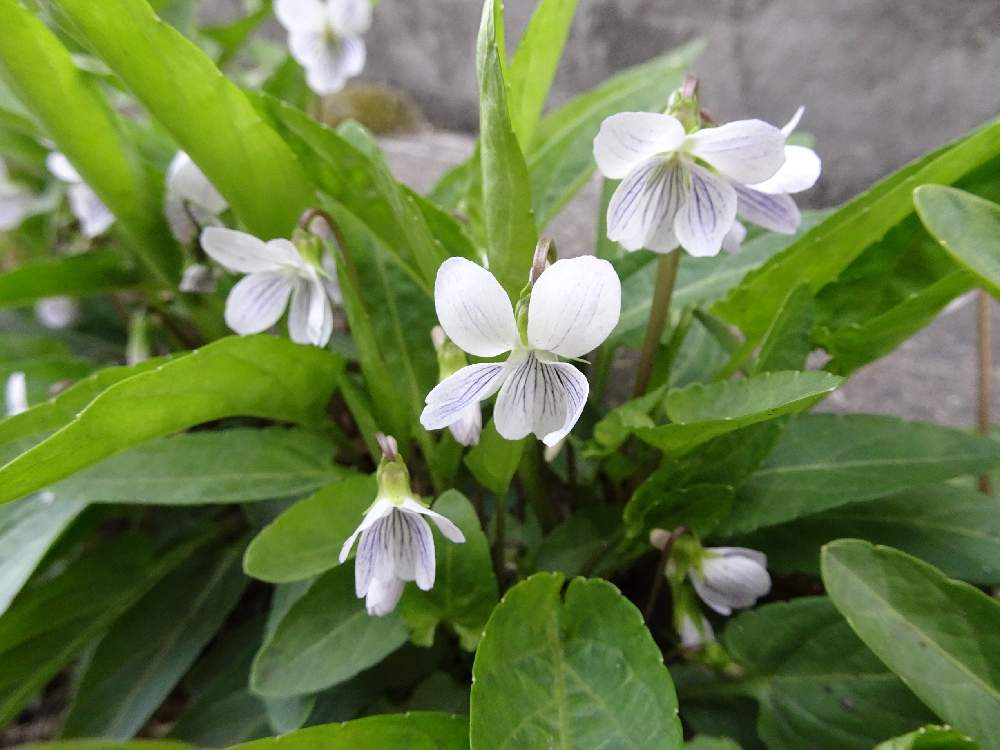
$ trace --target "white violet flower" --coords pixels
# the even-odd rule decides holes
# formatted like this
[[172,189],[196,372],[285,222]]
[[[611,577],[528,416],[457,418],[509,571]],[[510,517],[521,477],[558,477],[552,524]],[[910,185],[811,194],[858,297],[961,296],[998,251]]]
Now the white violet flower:
[[219,217],[228,207],[228,203],[198,167],[185,152],[181,151],[175,155],[168,168],[166,176],[165,214],[172,234],[178,242],[187,243],[193,240],[201,228],[211,226],[221,226]]
[[703,615],[699,615],[699,622],[695,621],[687,612],[683,614],[679,631],[681,646],[686,650],[696,650],[711,642],[716,641],[714,630],[710,622]]
[[47,167],[54,176],[68,185],[68,195],[70,210],[79,222],[82,234],[89,239],[97,237],[109,229],[115,220],[114,215],[91,188],[85,183],[80,175],[65,156],[57,151],[48,155],[46,162]]
[[366,47],[361,35],[370,28],[372,20],[372,8],[370,0],[275,0],[275,12],[278,20],[287,31],[291,55],[305,69],[308,85],[317,95],[333,94],[343,88],[347,80],[359,74],[366,63]]
[[332,307],[323,272],[303,257],[290,239],[276,239],[265,242],[249,234],[224,228],[208,227],[202,233],[201,244],[207,254],[230,271],[246,274],[230,291],[225,308],[225,322],[236,333],[243,335],[263,332],[276,324],[290,305],[288,328],[291,339],[297,343],[325,346],[332,335],[333,323]]
[[36,318],[42,326],[51,330],[60,330],[70,327],[80,319],[80,306],[77,299],[67,296],[54,296],[40,299],[35,303],[34,310]]
[[21,371],[10,373],[5,384],[5,412],[8,417],[16,415],[26,411],[29,407],[27,396],[26,378],[25,373]]
[[665,254],[680,246],[693,256],[716,256],[735,221],[738,208],[737,185],[763,183],[780,171],[785,159],[785,136],[778,128],[759,120],[743,120],[687,133],[680,120],[669,114],[624,112],[605,119],[594,142],[594,155],[600,170],[606,178],[623,180],[611,198],[607,215],[608,237],[628,250],[648,249]]
[[588,256],[557,261],[537,278],[526,305],[519,304],[520,329],[509,297],[491,272],[466,259],[455,257],[444,262],[438,271],[435,287],[435,303],[439,322],[450,339],[467,354],[488,358],[511,352],[505,362],[491,362],[466,366],[436,386],[426,397],[426,406],[421,415],[421,424],[428,430],[445,428],[460,420],[470,407],[500,391],[494,411],[495,428],[504,439],[518,440],[534,432],[547,446],[555,445],[575,426],[590,393],[587,378],[572,364],[558,360],[578,358],[599,346],[615,328],[620,315],[621,283],[609,262]]
[[[435,326],[430,333],[437,355],[439,366],[439,380],[443,381],[460,370],[468,364],[464,353],[452,342],[448,338],[441,326]],[[481,436],[482,426],[482,410],[479,403],[475,402],[467,407],[448,428],[457,442],[466,447],[477,445]]]
[[28,217],[39,211],[40,201],[27,187],[11,180],[4,161],[0,158],[0,231],[7,231],[15,229]]
[[697,594],[710,608],[723,615],[730,615],[733,609],[753,607],[757,599],[768,594],[771,588],[771,580],[766,568],[767,560],[763,553],[748,548],[734,547],[707,547],[700,565],[693,566],[690,571],[690,578]]

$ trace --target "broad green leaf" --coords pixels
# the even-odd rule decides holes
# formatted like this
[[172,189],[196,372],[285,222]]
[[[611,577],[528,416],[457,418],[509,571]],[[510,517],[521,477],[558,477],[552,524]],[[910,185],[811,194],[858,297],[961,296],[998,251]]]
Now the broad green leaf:
[[556,73],[577,7],[577,0],[540,0],[518,46],[509,68],[509,99],[511,124],[523,149],[529,148]]
[[770,329],[765,336],[753,370],[754,373],[781,370],[796,370],[805,368],[808,355],[812,350],[810,335],[814,311],[814,303],[812,295],[807,287],[800,287],[791,292],[781,306]]
[[[178,276],[180,257],[164,223],[161,201],[161,188],[144,169],[136,152],[126,138],[123,126],[103,97],[95,81],[76,66],[69,52],[48,28],[16,0],[0,0],[0,25],[4,30],[4,43],[0,49],[0,72],[20,100],[43,125],[46,134],[69,159],[87,183],[113,212],[130,236],[130,247],[156,281],[169,287]],[[90,3],[91,10],[112,20],[116,15]],[[152,60],[144,49],[138,59]],[[149,14],[146,4],[131,3],[133,8],[145,8]],[[126,30],[120,37],[138,38]]]
[[333,463],[337,445],[327,436],[302,430],[277,428],[259,429],[242,428],[222,431],[186,433],[153,441],[107,459],[53,486],[53,491],[61,497],[80,497],[92,502],[161,505],[182,505],[236,503],[306,494],[329,483],[351,476],[352,472]]
[[650,531],[655,528],[671,530],[684,525],[700,536],[709,536],[732,510],[734,492],[732,486],[705,484],[681,488],[669,487],[669,474],[657,472],[637,489],[624,509],[623,517],[630,536],[645,544]]
[[118,254],[110,251],[93,251],[82,254],[25,263],[14,270],[0,275],[0,307],[13,307],[30,304],[41,298],[60,295],[73,296],[83,296],[135,286],[138,282],[137,274],[127,268]]
[[372,716],[343,723],[311,727],[277,738],[264,739],[236,746],[232,750],[322,750],[358,750],[362,748],[373,748],[419,750],[465,750],[468,746],[468,722],[465,717],[433,712],[412,712],[414,713]]
[[57,498],[51,493],[44,492],[15,503],[0,507],[0,616],[4,613],[50,548],[86,506],[86,502],[78,499]]
[[667,750],[683,746],[674,687],[659,651],[635,607],[605,580],[573,579],[563,600],[560,594],[564,579],[560,574],[539,573],[511,588],[492,614],[474,661],[471,706],[471,749],[566,747],[594,748],[605,746]]
[[516,297],[527,282],[532,259],[538,237],[532,210],[530,181],[525,158],[511,123],[503,58],[504,36],[503,8],[499,0],[485,0],[477,47],[477,71],[480,89],[480,160],[487,255],[490,269],[511,296]]
[[739,541],[747,546],[765,551],[771,568],[784,571],[799,571],[815,574],[819,573],[819,550],[823,544],[839,538],[852,537],[897,548],[936,566],[949,576],[981,584],[1000,585],[1000,499],[950,484],[939,484],[909,489],[887,497],[847,505],[764,530]]
[[649,482],[657,482],[664,488],[688,487],[693,485],[719,483],[737,487],[753,472],[757,469],[774,448],[784,429],[787,420],[780,419],[760,423],[720,436],[678,459],[666,460],[649,478]]
[[621,522],[619,512],[614,507],[602,504],[591,504],[583,507],[553,529],[540,543],[535,554],[535,570],[561,573],[569,577],[587,574],[602,554],[610,548]]
[[877,547],[859,540],[839,540],[822,548],[822,577],[829,596],[861,639],[940,717],[981,743],[984,750],[1000,749],[1000,603],[969,585],[946,577],[936,568],[889,547]]
[[926,185],[916,189],[913,194],[915,207],[926,228],[957,263],[974,274],[977,280],[996,297],[1000,295],[1000,205],[958,189],[937,185]]
[[318,691],[341,683],[379,662],[406,642],[408,633],[404,622],[394,613],[381,618],[367,615],[364,602],[355,595],[353,564],[345,564],[329,571],[316,580],[304,595],[296,601],[261,648],[254,662],[250,687],[260,695],[268,697],[288,697]]
[[[760,704],[757,731],[769,750],[800,750],[813,747],[828,750],[868,750],[881,739],[913,729],[931,720],[929,712],[883,664],[862,644],[826,598],[801,598],[790,602],[770,604],[739,615],[727,625],[722,642],[745,671],[741,682]],[[682,704],[688,697],[681,691]]]
[[242,90],[222,75],[208,56],[178,31],[159,20],[147,3],[130,0],[105,0],[97,5],[89,0],[52,0],[53,5],[176,141],[181,149],[187,152],[226,199],[241,223],[263,239],[288,236],[302,212],[313,204],[312,189],[301,164],[280,137],[262,120]]
[[970,738],[947,726],[926,726],[905,735],[891,739],[879,744],[874,750],[981,750],[980,745]]
[[228,337],[117,383],[103,391],[65,427],[0,469],[0,503],[17,499],[139,443],[209,421],[230,416],[247,416],[297,422],[310,427],[324,424],[326,406],[343,363],[338,357],[313,347],[297,345],[283,339],[262,335],[250,337]]
[[330,485],[308,498],[297,502],[261,531],[248,547],[244,560],[244,568],[247,574],[259,579],[274,583],[297,581],[322,573],[337,565],[340,548],[361,521],[365,511],[374,501],[377,489],[374,477],[358,476]]
[[868,247],[879,240],[891,229],[913,213],[912,190],[923,183],[954,183],[981,165],[1000,155],[1000,120],[994,120],[956,142],[923,157],[883,180],[833,214],[749,276],[713,309],[723,318],[740,327],[751,341],[758,341],[768,328],[781,302],[790,290],[806,283],[815,292],[838,277],[841,272]]
[[772,372],[738,381],[726,381],[707,385],[697,384],[669,392],[664,403],[671,424],[638,429],[635,434],[642,440],[670,454],[681,454],[715,437],[743,427],[807,409],[837,388],[843,381],[841,377],[818,371]]
[[482,431],[479,443],[469,451],[465,458],[465,463],[476,479],[482,486],[499,496],[505,495],[512,479],[518,468],[524,448],[524,441],[510,441],[502,438],[496,430],[494,422],[492,418]]
[[124,742],[120,742],[97,739],[82,739],[78,740],[65,740],[36,743],[30,743],[19,745],[20,750],[196,750],[193,746],[182,742],[163,740],[135,740]]
[[240,569],[241,543],[218,550],[209,550],[186,561],[154,587],[111,627],[86,663],[62,729],[63,735],[69,737],[101,736],[119,739],[132,738],[167,697],[216,632],[240,597],[247,582]]
[[772,454],[739,490],[733,514],[719,532],[726,535],[748,532],[858,501],[873,499],[906,489],[927,485],[957,476],[984,471],[1000,463],[1000,449],[995,442],[960,430],[927,423],[909,422],[887,416],[814,414],[796,418],[785,431]]
[[474,650],[499,596],[497,583],[493,570],[489,545],[475,510],[467,498],[456,490],[450,490],[437,498],[432,508],[453,521],[462,531],[465,537],[465,543],[456,544],[446,540],[432,523],[436,552],[436,579],[432,590],[424,591],[409,586],[400,604],[400,612],[413,630],[412,639],[417,645],[430,647],[434,642],[435,630],[439,624],[445,623],[458,634],[462,647],[470,651]]

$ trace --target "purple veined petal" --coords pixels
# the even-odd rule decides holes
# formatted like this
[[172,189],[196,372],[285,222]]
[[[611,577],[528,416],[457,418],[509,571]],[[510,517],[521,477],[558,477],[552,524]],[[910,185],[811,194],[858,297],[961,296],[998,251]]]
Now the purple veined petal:
[[333,323],[332,307],[325,287],[318,276],[307,279],[298,279],[292,295],[288,324],[290,337],[296,343],[325,347],[332,335]]
[[357,36],[368,31],[372,23],[372,4],[370,0],[328,0],[327,7],[328,18],[332,27],[339,36]]
[[738,213],[749,222],[774,232],[785,234],[795,234],[801,222],[801,214],[793,199],[786,194],[767,194],[737,183],[734,187],[738,198]]
[[622,179],[649,158],[675,151],[683,144],[685,136],[684,128],[676,118],[670,115],[644,112],[623,112],[604,119],[593,145],[594,155],[598,168],[605,177],[612,179]]
[[357,537],[369,528],[376,522],[390,512],[395,506],[391,501],[383,499],[373,504],[365,514],[360,524],[342,546],[338,560],[341,565],[345,562]]
[[439,321],[449,338],[461,349],[476,356],[492,357],[511,350],[519,340],[510,298],[493,275],[482,267],[464,258],[453,257],[443,262],[437,273],[434,292],[436,309]]
[[679,244],[674,229],[677,213],[686,204],[690,192],[691,178],[683,159],[677,159],[672,161],[669,167],[670,171],[665,176],[666,184],[664,194],[666,205],[662,213],[662,219],[647,238],[645,244],[646,249],[663,254],[668,253],[677,248]]
[[517,440],[533,433],[547,445],[554,445],[571,430],[585,405],[589,389],[586,378],[571,365],[565,363],[541,362],[534,353],[529,353],[517,366],[501,388],[494,412],[496,428],[501,436],[509,440]]
[[718,127],[704,128],[688,136],[689,149],[692,154],[706,162],[730,179],[746,184],[761,182],[775,174],[784,162],[785,135],[777,128],[760,120],[743,120],[728,123]]
[[739,220],[735,221],[723,240],[723,249],[731,253],[738,253],[747,235],[747,229]]
[[431,519],[447,539],[455,543],[463,543],[465,539],[464,535],[460,529],[449,519],[445,516],[409,498],[403,501],[402,507],[408,511],[426,516]]
[[544,271],[534,285],[530,299],[527,336],[531,346],[569,358],[580,357],[598,347],[610,334],[618,323],[621,306],[621,283],[613,267],[608,261],[589,256],[560,260]]
[[405,585],[404,581],[397,579],[380,580],[374,578],[368,587],[366,597],[366,610],[370,616],[382,617],[394,611],[401,597]]
[[275,0],[274,11],[279,22],[287,31],[323,31],[326,27],[328,19],[326,8],[322,0]]
[[416,581],[420,589],[427,590],[433,586],[435,570],[433,537],[425,520],[417,513],[394,507],[391,512],[372,526],[363,536],[358,557],[369,542],[378,550],[374,562],[374,579],[397,578],[404,581]]
[[607,235],[610,240],[620,243],[626,250],[637,250],[645,246],[650,238],[671,211],[675,211],[678,204],[678,189],[684,190],[688,180],[686,163],[678,159],[667,159],[657,156],[644,162],[623,180],[613,194],[607,211]]
[[817,182],[822,170],[822,163],[819,156],[812,149],[801,146],[792,145],[785,147],[785,162],[775,175],[763,182],[749,186],[754,190],[765,193],[774,194],[793,194],[809,189]]
[[733,186],[723,178],[693,163],[690,168],[691,180],[691,190],[687,201],[678,213],[674,227],[679,244],[690,254],[697,257],[716,256],[721,249],[723,240],[735,221],[737,210],[737,197]]
[[508,373],[502,363],[484,363],[464,367],[440,383],[427,394],[425,407],[420,417],[421,425],[428,430],[442,429],[451,425],[461,419],[466,410],[493,395],[500,387]]
[[296,280],[284,271],[266,272],[249,274],[237,283],[230,292],[225,305],[225,320],[230,329],[239,334],[245,335],[263,332],[278,322],[284,312]]
[[482,429],[482,409],[478,402],[468,407],[462,412],[457,421],[451,423],[448,428],[455,439],[459,444],[468,447],[478,445]]

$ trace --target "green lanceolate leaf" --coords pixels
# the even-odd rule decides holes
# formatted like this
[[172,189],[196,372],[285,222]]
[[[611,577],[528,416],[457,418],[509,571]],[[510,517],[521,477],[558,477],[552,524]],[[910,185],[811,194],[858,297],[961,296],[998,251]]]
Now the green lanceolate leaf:
[[377,489],[374,477],[356,476],[331,485],[290,507],[260,532],[248,547],[244,560],[244,568],[247,574],[274,584],[302,580],[324,572],[337,565],[341,547],[361,521],[365,511],[374,501]]
[[0,502],[12,501],[139,443],[209,421],[229,416],[247,416],[295,422],[308,426],[322,426],[326,419],[325,409],[344,361],[328,352],[265,335],[249,337],[229,337],[112,385],[100,394],[64,428],[0,469]]
[[752,531],[862,500],[873,499],[906,489],[930,484],[957,476],[985,471],[1000,462],[1000,449],[993,441],[951,428],[875,415],[838,415],[817,414],[800,416],[789,425],[772,454],[739,490],[733,514],[719,532],[728,535]]
[[1000,748],[1000,602],[963,583],[947,578],[937,569],[896,550],[856,540],[839,540],[824,547],[822,557],[823,581],[831,599],[863,641],[940,717],[979,742],[985,750]]
[[[4,30],[4,43],[0,53],[0,72],[18,97],[42,125],[46,134],[69,159],[87,183],[111,210],[129,234],[132,250],[144,265],[147,273],[160,284],[171,285],[179,273],[180,258],[165,226],[160,198],[161,189],[144,170],[138,155],[127,141],[122,124],[112,111],[93,79],[77,68],[69,52],[51,31],[16,0],[0,0],[0,25]],[[87,5],[103,15],[103,6]]]
[[1000,296],[1000,205],[958,189],[937,185],[926,185],[916,189],[913,194],[915,207],[926,228],[957,263],[971,272],[977,280],[995,296]]
[[89,502],[178,505],[235,503],[301,495],[352,475],[351,471],[332,463],[337,446],[328,436],[303,430],[278,428],[246,429],[187,433],[153,441],[112,457],[57,484],[52,489],[59,496],[86,498]]
[[1000,585],[1000,499],[952,484],[938,484],[906,490],[883,498],[846,505],[761,531],[748,538],[741,538],[738,543],[767,552],[769,568],[818,574],[820,546],[838,538],[852,537],[894,547],[936,566],[949,576],[985,585]]
[[289,697],[318,691],[341,683],[379,662],[407,641],[407,627],[396,614],[373,618],[367,614],[364,602],[355,595],[354,564],[345,564],[326,573],[315,581],[304,595],[294,603],[262,647],[255,660],[251,678],[251,687],[256,693],[268,697]]
[[772,372],[738,381],[721,382],[707,385],[697,384],[669,392],[664,403],[671,424],[637,429],[636,435],[644,441],[670,454],[682,454],[715,437],[743,427],[807,409],[837,388],[843,381],[841,377],[818,371]]
[[109,251],[91,251],[83,254],[24,263],[14,270],[0,275],[0,307],[13,307],[30,304],[41,298],[53,296],[83,296],[135,286],[139,281],[134,271],[129,270],[117,253]]
[[980,745],[970,738],[947,726],[926,726],[905,735],[888,740],[879,744],[874,750],[981,750]]
[[805,368],[808,355],[812,350],[810,335],[814,312],[813,296],[807,287],[800,287],[791,292],[782,305],[770,329],[765,336],[756,362],[753,369],[754,373],[781,370],[793,370]]
[[124,0],[108,0],[98,4],[85,0],[53,0],[54,6],[190,156],[229,203],[237,217],[252,232],[265,239],[288,236],[302,212],[313,203],[312,188],[299,161],[279,136],[261,119],[244,93],[221,73],[207,55],[175,29],[159,20],[147,3]]
[[465,543],[455,544],[445,539],[432,524],[437,558],[436,579],[432,590],[424,591],[411,587],[405,593],[400,605],[400,611],[413,630],[412,640],[419,645],[428,646],[433,645],[435,630],[439,624],[446,624],[458,634],[463,647],[470,651],[474,650],[499,596],[496,578],[493,571],[489,545],[474,508],[465,496],[455,490],[451,490],[438,497],[432,508],[453,521],[462,531],[465,537]]
[[372,716],[343,723],[311,727],[276,738],[265,739],[236,746],[230,750],[313,750],[321,746],[324,750],[355,750],[359,748],[405,748],[409,750],[465,750],[468,746],[468,722],[465,717],[435,712],[412,712],[414,713]]
[[630,536],[644,543],[652,529],[658,528],[671,531],[681,526],[691,530],[700,536],[709,536],[720,523],[731,513],[734,493],[732,486],[704,484],[681,488],[664,486],[669,480],[666,474],[657,473],[639,487],[626,506],[623,515]]
[[162,740],[136,740],[124,742],[120,742],[97,739],[82,739],[78,740],[64,740],[20,745],[21,750],[196,750],[193,746],[182,742]]
[[242,543],[217,550],[208,550],[189,559],[153,588],[108,630],[87,662],[62,729],[63,735],[69,737],[102,736],[123,739],[133,736],[167,697],[218,629],[239,598],[247,582],[240,569]]
[[476,655],[471,703],[471,745],[473,750],[512,747],[608,747],[664,749],[681,748],[682,738],[674,688],[659,651],[636,609],[610,584],[602,580],[575,579],[569,584],[564,601],[560,594],[564,578],[560,575],[544,573],[533,576],[510,589],[491,617]]
[[492,418],[482,431],[479,443],[468,452],[465,459],[466,465],[480,484],[497,495],[505,495],[520,463],[524,447],[524,441],[511,441],[503,439],[496,430],[494,422]]
[[527,166],[511,122],[503,56],[504,36],[502,4],[497,0],[485,0],[477,50],[477,67],[480,89],[480,158],[487,254],[490,269],[511,296],[515,297],[526,284],[537,239],[537,232],[531,206],[531,191]]

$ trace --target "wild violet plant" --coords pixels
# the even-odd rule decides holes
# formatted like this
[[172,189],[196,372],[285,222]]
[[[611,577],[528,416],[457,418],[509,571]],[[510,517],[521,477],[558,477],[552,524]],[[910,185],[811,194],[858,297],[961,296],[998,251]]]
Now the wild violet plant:
[[[1000,734],[1000,563],[1000,505],[988,492],[1000,450],[989,434],[883,416],[813,411],[857,370],[894,349],[974,288],[1000,294],[999,120],[924,156],[837,209],[801,213],[793,197],[822,178],[819,156],[792,138],[802,111],[781,129],[759,118],[720,123],[703,110],[690,69],[701,46],[693,44],[636,67],[546,113],[545,104],[577,3],[541,0],[521,41],[506,40],[500,3],[486,0],[477,47],[482,126],[476,151],[423,196],[394,179],[373,136],[356,122],[328,128],[308,101],[344,87],[365,65],[364,34],[382,11],[361,0],[261,1],[230,27],[199,28],[179,2],[48,0],[44,5],[0,0],[0,313],[5,415],[0,430],[0,723],[18,736],[61,736],[59,748],[100,747],[188,747],[459,748],[996,748]],[[274,15],[288,34],[288,58],[257,91],[233,83],[255,27]],[[546,236],[546,226],[594,174],[604,177],[598,236]]]

